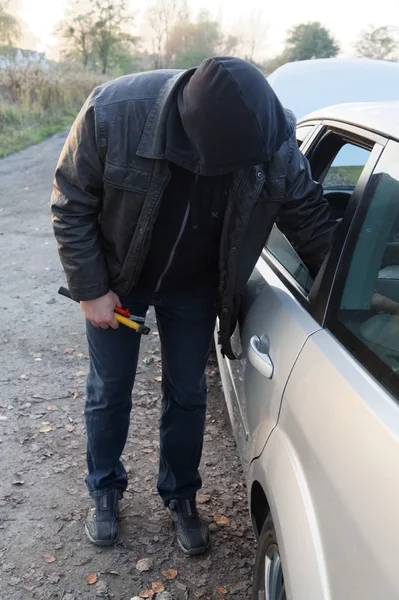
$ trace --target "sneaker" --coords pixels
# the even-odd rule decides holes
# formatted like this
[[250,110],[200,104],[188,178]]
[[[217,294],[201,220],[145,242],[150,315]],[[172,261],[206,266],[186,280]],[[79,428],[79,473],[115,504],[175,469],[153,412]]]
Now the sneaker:
[[95,503],[95,507],[89,511],[85,526],[85,531],[88,538],[93,544],[100,546],[111,546],[117,541],[118,533],[118,506],[119,494],[117,490],[106,491],[103,495],[94,498]]
[[198,513],[195,498],[187,499],[170,500],[168,509],[175,526],[178,544],[184,553],[188,555],[196,555],[204,553],[210,547],[210,536],[208,526],[203,522]]

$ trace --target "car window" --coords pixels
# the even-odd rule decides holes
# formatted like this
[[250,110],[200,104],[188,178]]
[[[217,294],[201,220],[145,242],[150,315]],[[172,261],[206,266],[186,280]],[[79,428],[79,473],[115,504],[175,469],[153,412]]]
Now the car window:
[[368,159],[371,151],[349,143],[345,143],[336,155],[323,181],[324,188],[354,188]]
[[348,251],[343,267],[343,275],[340,280],[340,289],[331,318],[331,331],[337,335],[348,349],[391,391],[398,392],[399,370],[399,149],[399,145],[393,142],[389,142],[365,191],[360,209],[367,203],[363,218],[357,217],[359,224],[352,235],[352,247]]
[[[335,133],[328,133],[320,143],[320,152],[316,154],[316,161],[318,165],[319,181],[323,183],[325,197],[330,204],[333,217],[339,222],[342,218],[351,195],[370,155],[371,150],[347,142],[339,135]],[[276,226],[272,230],[265,247],[303,289],[306,294],[310,293],[314,280],[307,268],[290,242]]]
[[306,266],[296,252],[294,248],[282,232],[274,225],[267,242],[266,246],[269,251],[279,262],[306,292],[309,292],[313,284],[313,280]]

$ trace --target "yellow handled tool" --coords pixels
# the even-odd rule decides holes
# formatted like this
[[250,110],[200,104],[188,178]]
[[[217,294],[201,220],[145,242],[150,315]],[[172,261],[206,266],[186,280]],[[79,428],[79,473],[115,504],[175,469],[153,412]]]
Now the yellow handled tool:
[[122,324],[137,331],[139,331],[142,327],[141,325],[127,317],[123,316],[119,314],[115,311],[114,313],[117,321]]
[[[138,333],[145,335],[148,335],[151,329],[146,326],[142,317],[135,317],[130,313],[129,309],[124,309],[119,307],[115,307],[114,313],[117,321],[122,324],[132,329]],[[60,287],[58,291],[59,294],[73,300],[73,299],[68,289],[64,287]]]

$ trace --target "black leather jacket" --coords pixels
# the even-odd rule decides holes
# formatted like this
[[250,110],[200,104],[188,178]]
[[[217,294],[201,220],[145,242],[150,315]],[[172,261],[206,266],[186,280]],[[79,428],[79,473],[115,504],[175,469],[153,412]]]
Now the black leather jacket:
[[[54,230],[70,292],[77,301],[99,298],[111,289],[122,297],[126,296],[138,281],[151,241],[151,235],[162,195],[171,177],[165,155],[167,117],[184,74],[177,71],[160,71],[127,76],[108,83],[95,90],[86,102],[72,128],[58,163],[51,203]],[[242,293],[277,217],[279,227],[294,244],[297,251],[313,273],[318,270],[329,248],[334,227],[327,202],[322,198],[322,187],[312,180],[308,162],[299,151],[293,126],[293,135],[265,165],[235,171],[229,189],[220,246],[218,309],[222,350],[229,358],[235,358],[229,341],[235,327]]]

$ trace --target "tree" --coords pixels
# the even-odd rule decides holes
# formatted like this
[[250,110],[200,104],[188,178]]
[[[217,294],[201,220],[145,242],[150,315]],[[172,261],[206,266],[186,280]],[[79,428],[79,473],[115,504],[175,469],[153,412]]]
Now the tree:
[[230,35],[225,37],[220,28],[219,23],[211,19],[208,13],[203,11],[200,14],[196,22],[187,21],[178,23],[172,28],[166,49],[168,54],[174,59],[174,66],[177,68],[188,68],[199,65],[205,59],[220,54],[232,54],[236,48],[239,41],[237,37]]
[[359,38],[356,44],[356,50],[361,57],[383,60],[396,60],[395,53],[397,52],[398,48],[397,30],[390,26],[375,27],[371,25],[368,28],[361,31]]
[[81,60],[84,69],[88,67],[93,48],[93,33],[92,16],[90,12],[85,14],[78,14],[62,21],[58,27],[57,32],[64,40],[66,49],[65,53],[69,58]]
[[340,49],[329,31],[318,22],[311,22],[298,25],[289,30],[286,42],[286,51],[288,61],[294,61],[305,60],[315,58],[328,58],[336,56]]
[[186,0],[156,0],[150,7],[148,13],[148,20],[152,33],[152,38],[154,61],[154,68],[158,69],[166,65],[169,57],[166,54],[166,49],[169,43],[169,38],[171,30],[176,23],[188,21],[188,10]]
[[0,1],[0,46],[5,46],[10,47],[16,44],[16,42],[21,38],[22,33],[19,21],[17,17],[7,11],[9,2],[7,1]]
[[84,67],[90,66],[94,68],[99,67],[102,73],[106,74],[108,70],[115,67],[119,62],[123,62],[126,69],[129,51],[133,59],[132,47],[136,46],[139,39],[129,33],[128,28],[133,22],[133,16],[128,10],[129,0],[69,0],[66,17],[59,26],[58,31],[63,38],[67,49],[67,55],[72,58],[79,57]]
[[129,13],[129,4],[128,0],[92,0],[94,21],[93,28],[94,47],[100,63],[102,74],[106,73],[112,61],[113,53],[122,45],[134,45],[138,42],[138,38],[130,34],[126,30],[126,25],[132,24],[134,16]]
[[266,44],[269,25],[265,20],[263,11],[259,9],[253,9],[245,20],[240,24],[241,36],[241,43],[242,53],[249,62],[254,62],[256,57],[264,48]]

